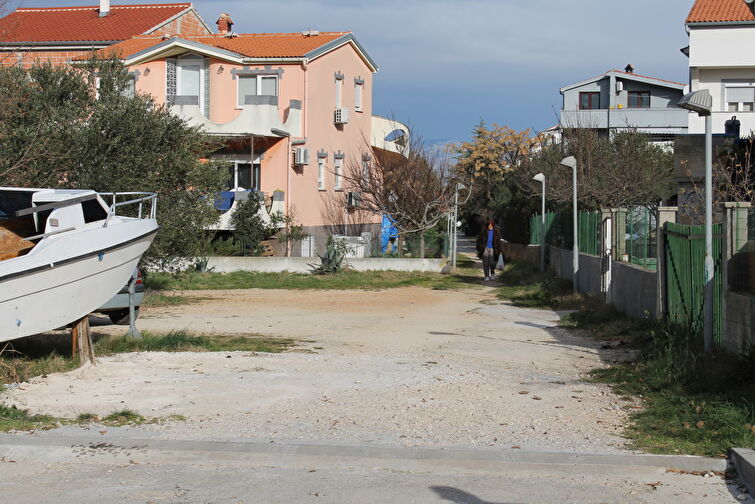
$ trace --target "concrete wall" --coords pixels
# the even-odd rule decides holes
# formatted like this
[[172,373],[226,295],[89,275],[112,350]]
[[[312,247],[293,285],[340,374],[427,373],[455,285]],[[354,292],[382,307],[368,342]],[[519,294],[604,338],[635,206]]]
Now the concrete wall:
[[525,245],[502,241],[501,245],[503,254],[508,261],[517,262],[526,262],[539,267],[540,261],[540,247],[536,245]]
[[735,352],[745,352],[750,346],[755,345],[755,296],[751,296],[727,291],[725,303],[725,326],[723,345],[729,350]]
[[658,294],[657,273],[653,271],[630,264],[614,261],[612,265],[612,280],[608,300],[622,312],[637,318],[656,318],[658,314],[658,305],[657,300]]
[[[222,273],[229,273],[239,271],[268,272],[281,272],[286,271],[294,273],[309,273],[312,269],[320,264],[320,258],[282,257],[210,257],[207,268],[214,268],[213,272]],[[418,272],[440,272],[446,263],[446,259],[405,259],[383,258],[366,258],[362,259],[350,259],[346,262],[353,269],[359,271],[395,271]]]
[[[586,294],[596,295],[601,294],[601,257],[585,254],[579,254],[579,272],[578,277],[579,291]],[[550,247],[550,267],[558,276],[568,279],[573,279],[572,251],[562,249],[555,247]]]
[[[657,304],[658,290],[656,272],[633,265],[614,261],[612,265],[612,279],[610,291],[608,295],[608,302],[627,315],[639,318],[656,317],[658,313]],[[579,291],[586,294],[595,295],[602,295],[602,273],[600,257],[586,254],[580,254],[579,273]],[[550,268],[559,276],[566,279],[572,279],[572,251],[566,250],[550,246]]]

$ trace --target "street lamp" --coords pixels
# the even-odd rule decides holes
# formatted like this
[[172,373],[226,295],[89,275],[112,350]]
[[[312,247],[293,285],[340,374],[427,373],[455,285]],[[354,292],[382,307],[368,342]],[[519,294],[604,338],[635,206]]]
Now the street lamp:
[[454,204],[452,212],[452,220],[453,224],[452,235],[452,271],[455,270],[457,263],[457,249],[458,239],[457,234],[460,227],[460,222],[458,219],[458,192],[467,188],[463,183],[458,183],[455,185]]
[[700,116],[705,118],[705,256],[705,285],[704,308],[704,345],[706,353],[712,351],[713,343],[713,286],[714,276],[712,218],[712,130],[712,97],[708,89],[704,89],[689,93],[682,97],[677,106],[696,113]]
[[546,219],[545,215],[546,199],[545,174],[541,173],[537,173],[532,179],[542,183],[542,195],[541,218],[541,226],[540,249],[540,268],[541,272],[545,272],[545,229]]
[[578,218],[577,195],[577,162],[574,156],[570,156],[563,159],[560,163],[561,165],[572,169],[573,175],[573,289],[575,296],[578,292],[579,251],[578,240]]

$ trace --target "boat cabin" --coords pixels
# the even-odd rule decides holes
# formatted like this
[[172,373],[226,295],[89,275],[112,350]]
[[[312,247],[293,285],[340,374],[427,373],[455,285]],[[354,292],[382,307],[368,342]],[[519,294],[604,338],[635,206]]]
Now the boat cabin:
[[109,208],[93,190],[33,189],[0,187],[0,260],[6,260],[24,255],[34,248],[37,241],[47,236],[73,230],[91,222],[103,221],[108,218]]

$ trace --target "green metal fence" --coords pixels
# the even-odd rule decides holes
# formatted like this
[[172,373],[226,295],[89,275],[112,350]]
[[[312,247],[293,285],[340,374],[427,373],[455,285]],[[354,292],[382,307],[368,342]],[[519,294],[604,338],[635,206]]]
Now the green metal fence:
[[[568,249],[573,248],[573,218],[571,212],[550,212],[545,214],[545,226],[543,230],[541,214],[534,214],[530,220],[530,244],[535,245],[541,244],[544,238],[546,244]],[[580,212],[578,216],[579,250],[583,253],[598,255],[601,250],[600,244],[601,216],[600,212]]]
[[[704,318],[705,266],[705,227],[665,223],[666,291],[668,315],[671,321],[689,326],[694,333],[702,334]],[[721,343],[722,320],[723,277],[722,273],[723,227],[720,223],[714,226],[713,258],[715,266],[714,281],[714,339],[717,344]]]
[[625,249],[628,262],[650,269],[657,269],[657,220],[655,214],[645,207],[635,207],[627,210],[626,217]]

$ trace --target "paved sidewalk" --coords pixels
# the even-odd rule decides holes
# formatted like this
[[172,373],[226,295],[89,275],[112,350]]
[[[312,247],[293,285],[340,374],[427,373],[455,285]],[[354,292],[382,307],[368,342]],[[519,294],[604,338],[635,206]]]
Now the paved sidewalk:
[[723,471],[724,461],[694,457],[665,457],[641,455],[608,455],[532,452],[509,450],[468,449],[458,450],[336,444],[286,444],[255,442],[164,441],[123,436],[117,429],[102,435],[95,433],[46,434],[38,436],[0,436],[0,491],[15,503],[134,502],[448,502],[481,504],[488,503],[635,503],[639,502],[712,503],[736,502],[736,486],[728,486],[717,476],[690,475],[684,471]]

